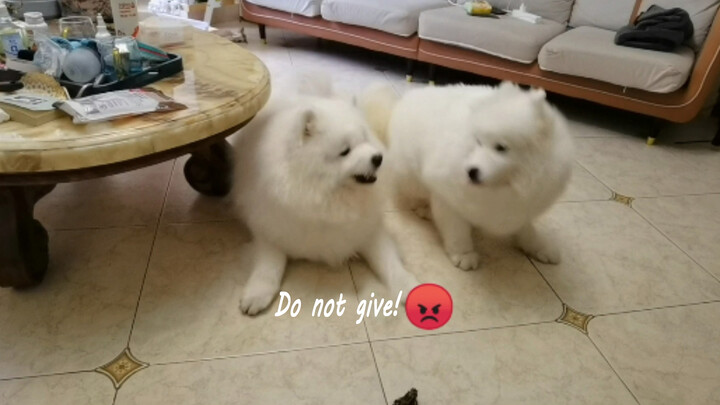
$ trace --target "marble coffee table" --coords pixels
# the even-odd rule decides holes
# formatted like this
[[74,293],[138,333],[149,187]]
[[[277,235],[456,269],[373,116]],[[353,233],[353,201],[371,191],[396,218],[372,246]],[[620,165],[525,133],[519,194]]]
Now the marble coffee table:
[[270,93],[270,80],[268,70],[257,57],[232,42],[212,34],[187,28],[184,44],[164,47],[168,51],[181,55],[184,60],[184,73],[150,85],[186,105],[189,109],[165,114],[154,114],[104,123],[74,126],[69,116],[34,128],[13,122],[0,123],[0,286],[21,288],[36,285],[42,281],[48,266],[48,235],[42,224],[32,216],[35,203],[54,188],[56,184],[106,176],[155,164],[186,154],[192,154],[184,168],[185,178],[200,193],[218,196],[229,192],[229,145],[225,138],[238,130],[252,118],[268,100]]

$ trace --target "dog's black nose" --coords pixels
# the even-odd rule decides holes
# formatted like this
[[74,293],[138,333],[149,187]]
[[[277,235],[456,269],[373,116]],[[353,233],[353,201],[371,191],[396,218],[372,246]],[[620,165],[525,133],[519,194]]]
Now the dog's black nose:
[[381,165],[383,160],[383,156],[381,154],[377,154],[372,156],[371,161],[375,168],[379,168]]
[[481,174],[479,169],[474,167],[468,169],[467,173],[472,183],[476,184],[480,184],[481,182]]

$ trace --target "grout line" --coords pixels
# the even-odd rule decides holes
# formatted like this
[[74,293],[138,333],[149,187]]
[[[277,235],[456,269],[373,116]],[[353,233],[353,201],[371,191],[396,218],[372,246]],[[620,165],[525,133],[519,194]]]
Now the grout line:
[[233,218],[229,218],[225,219],[213,219],[201,220],[179,221],[171,221],[163,222],[161,225],[165,226],[170,225],[174,226],[193,225],[211,224],[226,223],[242,223],[241,219]]
[[610,199],[592,199],[588,200],[560,200],[555,203],[556,205],[565,204],[572,204],[591,203],[606,202],[613,201]]
[[523,253],[528,261],[529,261],[531,265],[545,282],[560,302],[562,304],[567,305],[556,290],[546,278],[539,268],[536,264],[530,257]]
[[592,339],[588,333],[586,336],[596,349],[623,385],[626,388],[638,405],[640,405],[640,402],[633,391],[629,387],[611,363],[597,345]]
[[687,257],[701,269],[715,280],[720,283],[720,278],[719,278],[697,261],[687,252],[681,247],[673,240],[662,230],[654,224],[651,220],[647,218],[633,206],[629,207],[647,223],[654,229],[658,232],[667,240],[674,246],[678,249]]
[[158,362],[150,364],[152,366],[166,366],[188,364],[218,361],[239,359],[251,357],[259,357],[263,356],[281,354],[301,352],[334,348],[363,345],[369,342],[360,340],[351,342],[331,344],[316,346],[312,346],[290,349],[283,349],[271,350],[263,352],[259,352],[222,356],[194,359]]
[[279,354],[301,352],[351,346],[356,346],[371,343],[385,342],[439,336],[470,333],[483,331],[498,330],[556,323],[555,320],[543,321],[512,325],[507,325],[464,330],[429,334],[383,338],[372,340],[362,340],[349,342],[297,348],[270,350],[263,352],[259,352],[222,356],[194,359],[149,363],[153,367],[207,362],[238,359],[250,357],[255,357]]
[[147,277],[157,238],[164,213],[165,207],[167,203],[169,192],[175,172],[175,167],[177,164],[177,159],[175,159],[172,166],[171,175],[166,186],[165,193],[161,207],[155,226],[153,239],[151,244],[141,285],[137,300],[135,309],[126,345],[129,348],[136,320]]
[[51,232],[61,232],[84,231],[102,230],[125,229],[140,229],[149,228],[153,225],[149,224],[136,224],[132,225],[122,225],[100,226],[92,226],[72,228],[60,227],[62,228],[49,228],[48,231]]
[[[363,319],[363,327],[364,327],[368,345],[371,353],[381,391],[384,399],[385,403],[388,404],[387,394],[383,383],[373,346],[370,337],[366,319]],[[356,295],[358,301],[359,299],[359,291],[352,269],[351,263],[348,261],[347,266]]]
[[635,197],[636,200],[643,199],[647,199],[670,198],[675,198],[686,197],[699,196],[720,195],[720,192],[714,191],[713,192],[697,193],[674,194],[670,194],[664,195],[666,194],[655,196],[647,196]]
[[663,306],[647,308],[631,310],[623,311],[611,312],[600,314],[593,314],[596,318],[600,317],[609,316],[629,314],[636,313],[646,312],[658,310],[678,308],[696,306],[707,305],[709,304],[720,303],[720,299],[714,299],[716,300],[711,300],[695,302],[691,303],[679,304],[674,304]]
[[117,389],[116,388],[114,394],[113,398],[112,405],[115,405],[117,398],[119,390]]
[[[368,343],[377,375],[379,384],[380,384],[380,387],[384,400],[386,404],[389,404],[387,395],[386,390],[383,383],[381,375],[372,343],[372,342],[368,341]],[[367,327],[366,329],[366,334],[367,332]],[[368,334],[368,338],[369,340],[369,336]]]
[[418,338],[422,338],[444,336],[459,334],[464,334],[478,332],[499,330],[541,325],[548,324],[552,324],[556,322],[556,319],[543,321],[529,322],[520,324],[510,325],[495,326],[476,328],[445,332],[431,333],[427,333],[418,335],[391,337],[374,339],[370,342],[376,343],[403,340],[408,340]]
[[584,165],[576,158],[574,159],[573,159],[575,163],[587,172],[592,177],[603,185],[611,194],[611,195],[610,199],[615,192],[616,194],[615,190],[603,181],[596,175]]
[[80,374],[87,373],[93,373],[95,370],[78,370],[76,371],[70,371],[51,373],[46,374],[30,375],[11,377],[0,378],[0,382],[12,381],[17,380],[22,380],[39,378],[59,376]]

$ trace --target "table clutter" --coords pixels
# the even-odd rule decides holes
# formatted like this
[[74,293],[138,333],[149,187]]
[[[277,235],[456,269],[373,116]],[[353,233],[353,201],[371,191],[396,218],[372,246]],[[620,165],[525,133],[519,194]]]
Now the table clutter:
[[13,120],[34,127],[65,116],[63,112],[73,117],[73,123],[82,124],[153,112],[174,111],[185,107],[155,90],[144,88],[149,84],[183,71],[182,58],[138,40],[140,26],[134,0],[112,0],[114,33],[108,26],[100,12],[93,19],[86,15],[69,16],[58,19],[57,32],[53,33],[40,12],[25,12],[21,21],[13,19],[7,5],[0,0],[0,121]]

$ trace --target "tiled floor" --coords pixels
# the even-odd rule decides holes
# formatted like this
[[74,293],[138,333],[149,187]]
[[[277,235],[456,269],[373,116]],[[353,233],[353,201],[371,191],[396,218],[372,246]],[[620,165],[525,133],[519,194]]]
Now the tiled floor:
[[[361,261],[337,269],[306,262],[292,262],[283,288],[304,302],[303,310],[297,318],[273,316],[274,309],[254,319],[241,315],[236,307],[248,273],[247,232],[233,217],[228,200],[201,197],[187,185],[181,173],[184,159],[109,178],[60,186],[38,205],[38,216],[51,231],[51,269],[43,285],[30,291],[0,290],[0,404],[144,405],[227,404],[390,404],[412,387],[418,388],[421,404],[590,404],[695,405],[720,403],[720,206],[720,154],[705,144],[674,144],[677,134],[650,148],[643,143],[643,119],[587,103],[555,99],[570,118],[577,145],[577,162],[571,186],[560,202],[540,221],[543,230],[552,234],[563,247],[564,261],[556,267],[535,263],[501,241],[478,238],[483,264],[479,271],[462,272],[449,265],[432,224],[404,211],[387,211],[387,220],[409,267],[421,281],[441,284],[453,294],[455,312],[444,328],[428,332],[413,327],[403,316],[370,318],[357,324],[356,305],[371,296],[392,298]],[[342,90],[353,92],[377,80],[391,82],[399,92],[424,83],[405,83],[402,61],[271,29],[268,46],[261,46],[253,29],[247,28],[251,43],[245,46],[265,61],[277,82],[298,68],[320,69],[333,75]],[[313,297],[337,298],[341,292],[347,301],[345,316],[317,319],[309,315]],[[712,127],[688,125],[686,139],[709,139]],[[442,71],[440,79],[458,78]]]

